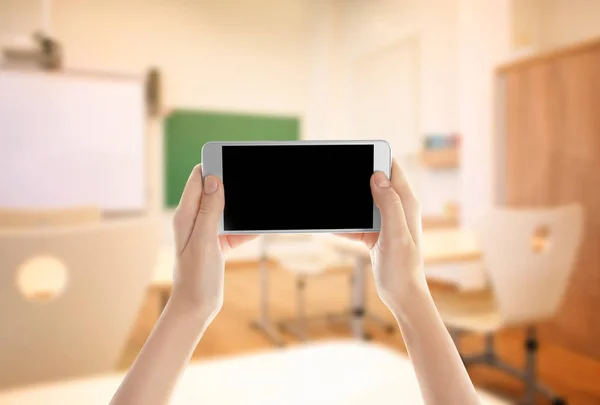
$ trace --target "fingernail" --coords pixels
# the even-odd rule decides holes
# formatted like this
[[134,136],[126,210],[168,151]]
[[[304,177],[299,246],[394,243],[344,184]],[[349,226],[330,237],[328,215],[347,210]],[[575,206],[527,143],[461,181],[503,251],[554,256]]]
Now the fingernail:
[[212,194],[217,191],[218,187],[218,180],[213,176],[207,176],[205,180],[204,190],[206,194]]
[[387,177],[383,172],[376,172],[374,175],[374,181],[377,186],[382,188],[389,187],[390,185],[389,179]]

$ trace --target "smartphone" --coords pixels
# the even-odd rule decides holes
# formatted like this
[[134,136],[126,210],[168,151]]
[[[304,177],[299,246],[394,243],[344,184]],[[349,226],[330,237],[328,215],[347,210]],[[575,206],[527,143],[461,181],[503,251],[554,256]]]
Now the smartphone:
[[202,151],[203,176],[214,175],[222,179],[225,196],[225,206],[219,229],[222,234],[308,233],[327,232],[377,232],[381,225],[380,213],[373,201],[370,186],[370,178],[375,171],[382,171],[390,178],[391,164],[391,147],[385,140],[370,141],[293,141],[271,142],[210,142],[204,145]]

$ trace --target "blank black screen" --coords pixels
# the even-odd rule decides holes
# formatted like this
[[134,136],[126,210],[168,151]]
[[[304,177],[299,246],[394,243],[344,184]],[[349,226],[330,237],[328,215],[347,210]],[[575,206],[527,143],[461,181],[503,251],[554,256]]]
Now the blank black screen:
[[321,229],[369,229],[373,227],[373,203],[370,187],[370,179],[374,169],[374,145],[269,145],[235,146],[222,146],[223,181],[225,192],[224,231],[300,230]]

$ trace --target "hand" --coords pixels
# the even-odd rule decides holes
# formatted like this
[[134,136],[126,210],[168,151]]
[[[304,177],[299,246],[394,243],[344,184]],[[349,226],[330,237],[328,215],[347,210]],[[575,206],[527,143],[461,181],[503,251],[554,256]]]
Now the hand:
[[175,213],[173,221],[175,238],[176,256],[172,299],[184,303],[187,308],[191,309],[208,322],[212,321],[223,305],[224,268],[224,257],[233,248],[256,237],[256,235],[219,235],[219,226],[224,206],[224,189],[221,180],[214,176],[208,176],[202,185],[202,166],[197,164],[190,175]]
[[371,179],[371,188],[374,201],[381,213],[381,232],[374,233],[338,234],[341,236],[364,242],[370,249],[376,287],[379,295],[383,302],[393,310],[403,305],[403,300],[414,287],[420,288],[426,286],[422,265],[420,242],[422,232],[420,207],[415,195],[395,159],[392,165],[391,182],[383,172],[374,173]]
[[420,244],[422,231],[421,222],[421,214],[418,202],[396,161],[392,162],[391,183],[381,171],[371,176],[371,188],[374,200],[381,213],[382,221],[381,232],[374,233],[342,234],[352,239],[362,241],[370,248],[376,287],[380,297],[396,317],[424,399],[425,404],[479,404],[479,400],[454,343],[448,332],[429,292],[422,267],[422,256]]

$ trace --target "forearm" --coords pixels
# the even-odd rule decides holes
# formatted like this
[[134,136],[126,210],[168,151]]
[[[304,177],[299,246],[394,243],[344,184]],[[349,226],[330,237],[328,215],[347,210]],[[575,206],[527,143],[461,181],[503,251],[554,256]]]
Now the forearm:
[[205,330],[208,325],[209,321],[205,316],[201,316],[184,303],[173,296],[165,308],[158,322],[112,400],[110,405],[127,405],[134,404],[157,405],[167,404],[175,386]]
[[436,308],[425,282],[421,281],[405,289],[401,299],[395,301],[391,308],[398,322],[410,357],[414,367],[425,403],[429,405],[446,404],[466,405],[479,403],[476,393],[458,352]]

